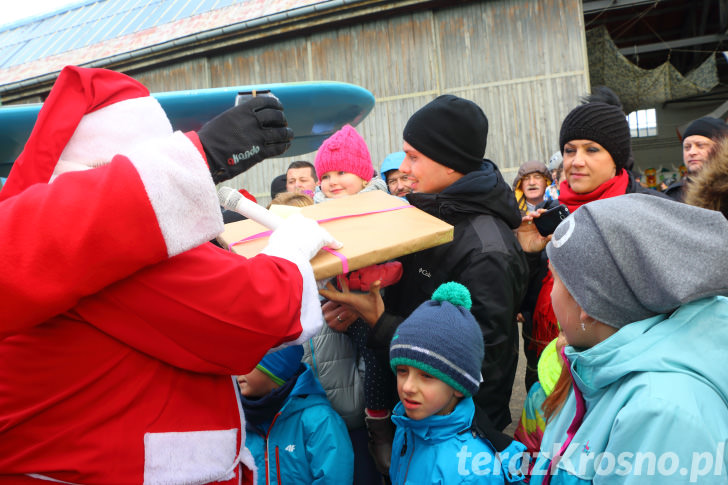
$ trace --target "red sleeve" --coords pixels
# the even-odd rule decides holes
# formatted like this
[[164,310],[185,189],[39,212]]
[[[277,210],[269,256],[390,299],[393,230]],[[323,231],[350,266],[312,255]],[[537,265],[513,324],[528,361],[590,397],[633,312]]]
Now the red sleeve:
[[0,335],[38,324],[73,307],[80,298],[95,293],[111,283],[128,276],[146,266],[167,259],[167,251],[156,217],[139,175],[131,163],[123,157],[118,157],[110,164],[92,170],[63,174],[50,184],[37,184],[0,202]]
[[197,133],[193,131],[183,133],[187,136],[187,137],[192,143],[199,152],[209,169],[209,163],[207,162],[206,153]]
[[76,316],[136,349],[177,367],[197,372],[234,375],[247,373],[256,365],[269,349],[299,336],[301,332],[300,318],[302,279],[297,266],[284,259],[262,255],[249,259],[227,252],[209,243],[188,251],[140,272],[133,276],[81,301],[71,312]]

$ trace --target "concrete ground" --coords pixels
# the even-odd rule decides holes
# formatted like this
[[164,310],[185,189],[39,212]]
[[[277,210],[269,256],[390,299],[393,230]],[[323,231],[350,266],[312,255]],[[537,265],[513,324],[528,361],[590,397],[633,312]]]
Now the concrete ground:
[[526,358],[523,352],[523,341],[521,337],[521,326],[519,322],[519,330],[518,332],[520,341],[519,346],[520,351],[516,375],[511,398],[510,404],[512,423],[503,432],[512,436],[517,426],[520,419],[523,406],[527,393],[524,380],[526,365]]

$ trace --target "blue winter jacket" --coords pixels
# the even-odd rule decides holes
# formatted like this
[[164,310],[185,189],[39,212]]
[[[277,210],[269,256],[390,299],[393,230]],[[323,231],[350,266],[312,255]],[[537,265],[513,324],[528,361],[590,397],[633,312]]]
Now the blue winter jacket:
[[[563,456],[552,472],[550,484],[683,484],[687,483],[728,484],[728,468],[726,442],[728,438],[728,372],[725,365],[728,346],[728,298],[710,297],[684,305],[669,315],[660,315],[627,325],[610,337],[590,349],[579,351],[569,346],[565,350],[575,383],[583,397],[585,414]],[[547,427],[541,445],[541,451],[533,471],[532,484],[544,483],[551,458],[557,456],[567,438],[567,432],[577,412],[578,395],[573,389],[562,410]]]
[[390,477],[393,485],[456,484],[472,483],[487,484],[520,483],[523,478],[520,468],[525,447],[515,440],[498,457],[491,443],[477,436],[471,429],[475,408],[472,398],[467,398],[460,401],[451,414],[445,415],[434,415],[422,420],[413,420],[407,417],[401,402],[395,406],[392,419],[396,426],[396,431],[393,443],[390,470]]
[[266,430],[259,429],[250,423],[246,424],[246,447],[251,451],[258,469],[257,484],[285,485],[322,484],[340,485],[353,483],[353,454],[352,445],[343,419],[332,409],[324,391],[308,364],[306,369],[298,378],[289,396]]

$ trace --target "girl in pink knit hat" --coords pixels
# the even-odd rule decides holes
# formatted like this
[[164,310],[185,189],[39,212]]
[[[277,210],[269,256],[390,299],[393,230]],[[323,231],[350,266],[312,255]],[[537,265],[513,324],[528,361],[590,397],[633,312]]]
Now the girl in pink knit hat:
[[387,192],[386,183],[378,176],[374,176],[375,172],[369,151],[365,141],[352,126],[347,124],[325,141],[318,150],[314,163],[316,172],[320,181],[320,188],[314,196],[314,201],[318,203],[328,199],[332,199],[372,190],[382,190]]
[[[328,356],[337,362],[337,371],[321,371],[319,378],[334,408],[343,416],[358,416],[357,420],[346,420],[351,432],[361,428],[361,417],[363,413],[369,434],[368,448],[380,473],[388,474],[394,428],[390,420],[390,409],[397,401],[393,379],[390,370],[379,365],[372,352],[366,345],[370,329],[362,319],[343,318],[339,315],[327,322],[329,326],[310,342],[311,355],[316,354],[317,369],[326,369]],[[386,183],[375,172],[366,142],[354,128],[347,124],[324,141],[317,153],[314,164],[320,183],[314,196],[315,203],[373,190],[381,190],[388,194]],[[382,288],[398,281],[402,274],[401,262],[389,262],[363,268],[339,277],[348,283],[348,289],[356,291],[368,291],[371,283],[380,280]],[[365,363],[364,383],[356,379],[347,382],[347,377],[357,373],[357,358],[359,354]],[[356,409],[352,409],[352,395],[357,396],[361,392],[363,386],[363,404],[359,401]],[[352,361],[353,371],[349,372],[349,366],[341,365],[342,359]],[[361,471],[356,470],[359,460],[355,460],[355,476],[362,475]],[[327,307],[324,303],[324,315],[327,315]],[[352,434],[352,442],[357,440],[356,435]],[[341,402],[342,397],[346,397],[348,402]],[[355,445],[355,456],[359,447]]]

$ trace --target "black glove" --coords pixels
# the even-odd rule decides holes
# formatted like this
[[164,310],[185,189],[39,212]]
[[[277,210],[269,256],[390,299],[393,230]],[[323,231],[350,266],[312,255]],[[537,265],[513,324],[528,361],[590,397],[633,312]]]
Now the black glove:
[[287,121],[283,113],[283,107],[277,99],[269,96],[257,96],[242,104],[229,109],[203,125],[198,133],[205,152],[214,183],[220,183],[244,172],[264,159],[282,154],[289,148],[294,135],[292,130],[287,127]]

